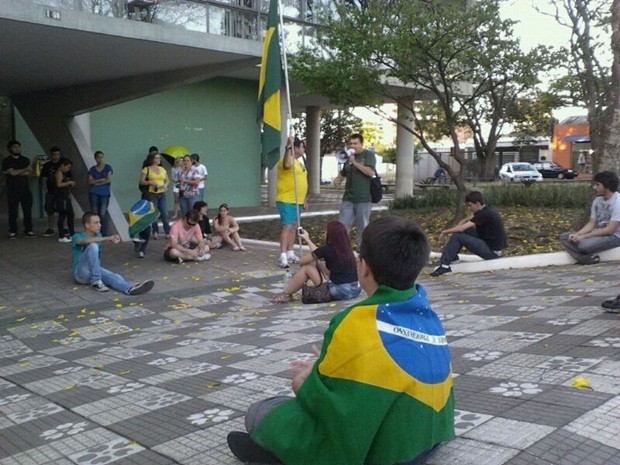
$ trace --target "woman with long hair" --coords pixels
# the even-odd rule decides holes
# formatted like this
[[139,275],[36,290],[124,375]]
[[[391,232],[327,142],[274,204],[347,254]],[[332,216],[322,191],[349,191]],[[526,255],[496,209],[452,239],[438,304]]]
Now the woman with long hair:
[[246,250],[241,241],[239,234],[238,235],[239,227],[235,218],[229,215],[229,208],[227,204],[223,204],[219,207],[217,216],[213,219],[213,226],[215,231],[215,235],[221,236],[223,242],[229,245],[233,251],[244,251]]
[[309,247],[311,253],[301,257],[300,262],[301,267],[281,294],[271,300],[275,303],[286,303],[294,301],[294,294],[300,290],[305,282],[309,279],[316,285],[321,284],[321,277],[316,262],[327,279],[332,300],[347,300],[359,296],[361,289],[357,276],[357,266],[356,259],[351,246],[348,233],[343,224],[337,221],[329,221],[326,226],[325,244],[319,247],[312,242],[306,230],[300,230],[299,235]]
[[189,155],[183,156],[182,168],[179,177],[179,204],[183,217],[189,211],[191,210],[195,202],[199,200],[199,184],[202,178],[197,168],[195,168]]
[[[55,173],[56,187],[55,193],[56,207],[58,214],[57,227],[58,225],[59,242],[67,243],[71,242],[70,236],[75,233],[74,226],[74,212],[70,198],[71,188],[75,186],[75,181],[73,181],[71,172],[72,162],[67,158],[61,158],[58,162]],[[67,225],[67,229],[69,233],[69,238],[64,233],[64,225],[66,219]]]
[[[145,166],[141,171],[139,183],[144,186],[148,186],[149,199],[160,213],[165,234],[169,237],[170,229],[166,200],[166,191],[169,183],[169,179],[166,170],[161,166],[161,158],[158,150],[150,150],[145,162]],[[152,238],[156,240],[159,233],[159,227],[156,221],[152,226]]]
[[179,157],[175,159],[174,164],[171,170],[171,178],[174,184],[173,190],[174,198],[174,202],[173,213],[171,218],[175,220],[178,216],[179,210],[179,193],[180,179],[180,175],[182,171],[183,157]]

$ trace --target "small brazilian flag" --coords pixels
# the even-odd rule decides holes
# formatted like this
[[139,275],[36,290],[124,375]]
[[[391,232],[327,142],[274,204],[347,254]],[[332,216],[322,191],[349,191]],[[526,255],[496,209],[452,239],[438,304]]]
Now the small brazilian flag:
[[155,207],[153,203],[147,200],[141,199],[132,206],[128,214],[129,224],[129,234],[132,238],[137,237],[140,232],[152,224],[159,216],[159,211],[155,209]]
[[278,27],[278,0],[270,0],[267,29],[264,41],[259,82],[258,109],[258,119],[263,121],[263,129],[261,138],[262,146],[261,163],[271,169],[275,166],[280,156],[281,132],[280,91],[282,80],[282,65]]

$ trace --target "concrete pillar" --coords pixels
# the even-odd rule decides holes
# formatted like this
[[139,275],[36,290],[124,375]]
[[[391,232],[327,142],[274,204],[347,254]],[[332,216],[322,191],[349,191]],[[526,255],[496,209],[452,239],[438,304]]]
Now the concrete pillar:
[[[95,164],[94,159],[94,152],[91,142],[90,117],[90,113],[74,116],[68,120],[68,126],[76,146],[87,170]],[[108,209],[109,223],[121,237],[125,242],[130,239],[128,232],[128,223],[112,188]],[[83,212],[79,206],[75,209],[77,220]],[[89,209],[90,205],[85,205],[84,208]],[[78,202],[73,202],[75,207]]]
[[306,152],[306,156],[308,176],[308,194],[320,194],[321,170],[320,137],[320,115],[321,117],[320,107],[316,106],[310,106],[306,108],[306,137],[307,143]]
[[414,135],[402,126],[413,127],[413,122],[411,112],[406,108],[399,104],[397,108],[397,116],[399,123],[397,126],[397,143],[396,164],[395,197],[401,197],[413,194],[414,180],[413,182],[414,164]]

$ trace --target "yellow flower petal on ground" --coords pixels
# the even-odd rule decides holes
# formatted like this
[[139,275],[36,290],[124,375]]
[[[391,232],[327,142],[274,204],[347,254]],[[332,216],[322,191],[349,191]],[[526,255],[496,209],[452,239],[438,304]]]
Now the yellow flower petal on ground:
[[133,370],[122,370],[124,371],[120,371],[119,374],[120,375],[125,375],[131,372]]
[[77,331],[73,331],[68,335],[71,337],[77,337],[81,334]]
[[74,386],[76,385],[69,385],[64,388],[66,390],[71,390],[76,387]]
[[220,385],[222,383],[218,382],[212,382],[214,383],[209,383],[206,385],[207,389],[211,389]]
[[16,322],[21,322],[26,320],[26,318],[24,317],[17,319]]
[[589,381],[585,378],[581,376],[579,376],[573,381],[572,386],[576,388],[592,389],[592,388]]
[[589,278],[584,281],[587,283],[591,283],[595,281],[591,278]]
[[100,370],[101,370],[105,367],[103,366],[105,365],[101,364],[96,366],[93,368]]
[[115,304],[115,308],[122,308],[123,306],[123,305],[119,303],[120,304]]

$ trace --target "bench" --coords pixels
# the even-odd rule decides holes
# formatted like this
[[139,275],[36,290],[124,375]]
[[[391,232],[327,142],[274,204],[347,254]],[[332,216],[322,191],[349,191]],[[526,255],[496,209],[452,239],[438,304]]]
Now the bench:
[[393,182],[382,182],[381,185],[383,192],[387,193],[391,190],[394,190],[396,184]]
[[415,184],[416,187],[424,190],[430,188],[441,188],[448,189],[449,187],[447,180],[444,182],[439,183],[436,178],[432,177],[431,177],[426,178],[426,179]]

